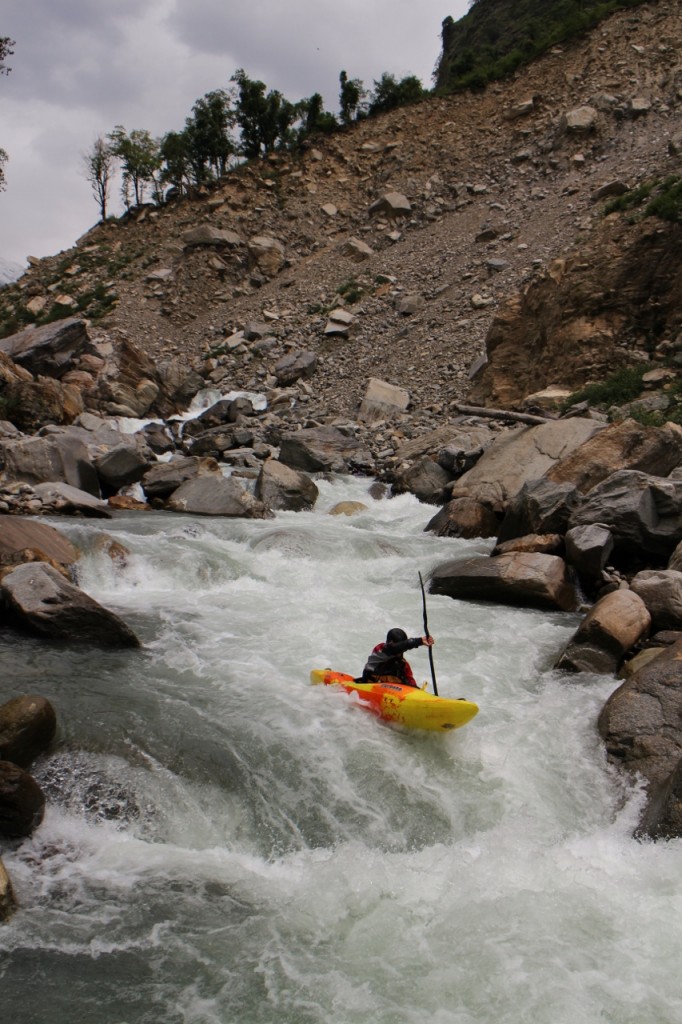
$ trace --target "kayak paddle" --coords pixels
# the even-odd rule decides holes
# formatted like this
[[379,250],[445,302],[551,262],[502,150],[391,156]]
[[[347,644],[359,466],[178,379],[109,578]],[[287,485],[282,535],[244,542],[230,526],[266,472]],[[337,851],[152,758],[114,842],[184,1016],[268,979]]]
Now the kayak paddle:
[[[418,572],[422,596],[424,632],[427,639],[430,635],[428,629],[427,612],[424,586],[421,572]],[[433,657],[431,646],[429,646],[428,651],[434,695],[438,696]]]

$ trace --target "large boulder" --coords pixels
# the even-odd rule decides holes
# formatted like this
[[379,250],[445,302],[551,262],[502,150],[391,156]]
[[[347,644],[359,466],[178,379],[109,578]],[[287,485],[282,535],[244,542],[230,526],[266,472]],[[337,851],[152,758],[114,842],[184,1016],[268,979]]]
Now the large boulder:
[[295,469],[305,472],[348,472],[356,458],[364,456],[359,444],[354,437],[350,437],[333,427],[311,427],[283,436],[280,444],[279,461]]
[[40,824],[43,818],[45,806],[45,797],[39,785],[29,773],[14,763],[2,760],[0,764],[0,838],[20,838],[30,835]]
[[140,642],[132,630],[117,615],[101,606],[98,602],[64,578],[56,569],[42,562],[36,562],[19,566],[0,581],[0,595],[7,607],[11,618],[16,624],[34,634],[66,644],[88,644],[104,648],[119,648],[140,647]]
[[216,459],[190,456],[174,458],[170,462],[160,463],[151,467],[143,476],[141,482],[145,494],[148,499],[158,498],[166,499],[186,481],[195,478],[208,475],[223,476]]
[[682,640],[678,640],[631,676],[610,695],[598,719],[599,731],[605,742],[609,759],[627,770],[635,777],[640,775],[651,784],[664,784],[677,768],[682,757]]
[[267,518],[272,514],[236,478],[211,474],[189,479],[174,491],[166,503],[167,510],[175,512],[212,516],[239,517],[261,519]]
[[430,532],[440,537],[485,538],[497,536],[499,525],[498,517],[486,506],[471,498],[456,498],[449,502],[430,520],[425,528],[425,532]]
[[670,422],[661,427],[645,427],[630,418],[620,423],[612,425],[586,440],[581,446],[555,464],[547,473],[547,479],[557,483],[572,483],[581,493],[585,493],[612,474],[621,470],[640,470],[649,474],[665,477],[682,462],[682,427]]
[[647,803],[641,818],[637,832],[639,836],[655,839],[672,839],[682,837],[682,759],[665,779],[653,783],[649,786]]
[[651,618],[643,600],[630,590],[624,589],[608,593],[596,602],[582,622],[557,663],[558,668],[574,672],[615,673],[621,665],[627,653],[640,640],[647,635],[651,624]]
[[32,484],[47,482],[64,482],[100,498],[99,480],[85,444],[77,437],[67,434],[50,434],[46,436],[25,437],[0,441],[0,457],[4,462],[4,473],[7,478]]
[[46,698],[38,696],[18,696],[0,706],[0,759],[12,762],[26,769],[34,759],[48,748],[54,737],[56,730],[56,716],[53,706]]
[[682,630],[682,572],[673,570],[645,570],[638,573],[632,580],[630,584],[632,591],[638,595],[646,606],[651,616],[653,629],[657,631],[662,630]]
[[581,498],[575,486],[568,483],[562,484],[554,483],[546,478],[526,482],[517,494],[510,501],[499,529],[498,544],[503,542],[530,534],[565,533],[571,514],[581,504]]
[[43,552],[47,557],[64,566],[70,566],[78,560],[79,552],[63,533],[48,524],[31,519],[21,519],[14,516],[0,515],[0,564],[11,564],[20,552],[31,550]]
[[612,534],[615,554],[637,562],[650,558],[667,560],[682,538],[682,480],[661,478],[636,471],[624,470],[613,474],[597,485],[587,494],[579,508],[570,516],[569,529],[596,524],[606,526]]
[[33,493],[43,504],[56,514],[77,514],[93,518],[111,518],[106,501],[78,488],[62,482],[48,482],[33,485]]
[[431,458],[425,457],[396,473],[393,485],[393,492],[398,493],[407,491],[413,494],[422,502],[434,504],[443,504],[448,498],[448,486],[451,482],[451,475]]
[[22,430],[32,432],[48,424],[59,424],[70,423],[84,411],[84,404],[81,390],[73,384],[41,375],[36,379],[28,371],[12,361],[5,353],[0,352],[0,392],[13,423]]
[[565,533],[565,554],[567,562],[575,569],[581,580],[589,587],[601,581],[603,571],[613,550],[613,538],[609,529],[603,525],[595,523],[591,525],[574,527]]
[[431,576],[429,592],[464,600],[479,600],[517,606],[572,611],[578,607],[578,597],[563,559],[554,555],[514,552],[493,557],[483,556],[451,560],[436,567]]
[[256,483],[255,495],[264,505],[273,510],[284,510],[299,511],[313,508],[319,493],[317,486],[307,475],[281,463],[274,459],[269,459],[263,465]]
[[410,396],[407,389],[393,385],[377,378],[370,378],[360,409],[360,418],[368,422],[374,422],[393,417],[407,411],[410,403]]
[[536,426],[524,426],[501,435],[483,454],[476,464],[453,485],[451,497],[472,497],[499,513],[503,512],[511,498],[515,496],[526,482],[542,478],[558,462],[604,426],[595,421],[576,417],[569,420],[552,421]]
[[290,385],[301,379],[307,379],[313,376],[317,366],[318,359],[315,353],[308,351],[294,351],[283,356],[275,365],[273,370],[278,386],[285,387]]
[[75,360],[91,346],[85,323],[81,318],[72,317],[43,325],[39,327],[31,327],[0,341],[0,352],[4,352],[16,363],[28,370],[31,374],[57,378],[62,377],[73,365]]
[[260,271],[268,277],[274,277],[285,264],[285,257],[284,246],[280,241],[269,236],[262,235],[250,238],[247,244],[248,254]]
[[99,477],[107,492],[116,492],[121,488],[140,481],[151,465],[150,459],[139,449],[126,444],[121,444],[111,449],[95,460],[95,467]]

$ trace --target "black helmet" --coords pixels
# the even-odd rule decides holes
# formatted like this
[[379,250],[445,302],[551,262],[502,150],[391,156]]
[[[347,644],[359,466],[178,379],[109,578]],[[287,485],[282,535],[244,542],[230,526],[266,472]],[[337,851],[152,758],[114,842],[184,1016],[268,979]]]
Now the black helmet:
[[392,644],[402,642],[408,639],[405,631],[399,628],[393,628],[387,632],[386,643]]

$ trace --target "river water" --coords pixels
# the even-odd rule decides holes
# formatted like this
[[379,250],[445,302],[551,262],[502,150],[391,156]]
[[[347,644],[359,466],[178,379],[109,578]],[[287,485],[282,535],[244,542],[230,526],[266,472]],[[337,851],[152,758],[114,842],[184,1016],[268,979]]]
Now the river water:
[[[678,1024],[682,1018],[679,954],[682,943],[681,843],[639,843],[630,838],[642,797],[606,765],[595,720],[615,681],[601,676],[563,678],[550,667],[577,624],[574,616],[427,598],[439,693],[476,700],[481,712],[465,729],[443,735],[409,733],[377,721],[343,693],[308,685],[310,668],[329,666],[355,673],[390,626],[422,634],[419,576],[452,555],[489,551],[489,543],[438,539],[422,532],[434,510],[409,495],[377,502],[367,495],[368,480],[323,480],[316,510],[260,522],[124,512],[112,521],[52,521],[86,551],[79,581],[88,592],[122,616],[144,641],[141,652],[61,651],[33,639],[0,637],[0,696],[39,692],[54,701],[60,724],[58,750],[35,771],[50,797],[45,822],[30,840],[4,847],[21,909],[0,931],[0,1005],[7,1024],[502,1024]],[[101,551],[100,534],[115,536],[131,553],[120,567]],[[328,515],[331,505],[346,499],[363,501],[368,509],[353,517]],[[409,657],[418,679],[429,679],[428,656],[422,648]]]

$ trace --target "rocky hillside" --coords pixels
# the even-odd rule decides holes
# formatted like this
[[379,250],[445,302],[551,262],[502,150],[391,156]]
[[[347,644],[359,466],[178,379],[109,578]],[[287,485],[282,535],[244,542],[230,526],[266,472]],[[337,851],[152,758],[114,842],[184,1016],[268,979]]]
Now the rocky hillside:
[[[579,43],[555,49],[510,80],[477,93],[437,98],[356,124],[351,130],[315,141],[300,156],[278,155],[229,173],[212,192],[136,211],[121,221],[95,227],[71,250],[33,263],[18,283],[0,291],[0,330],[6,336],[28,324],[80,312],[91,320],[91,335],[105,352],[129,341],[155,362],[171,358],[180,373],[193,368],[222,388],[262,389],[275,383],[274,366],[286,353],[313,353],[316,369],[293,396],[313,422],[355,417],[370,377],[409,389],[413,428],[426,429],[443,422],[472,391],[472,363],[491,357],[473,383],[476,400],[515,406],[550,384],[570,390],[628,361],[670,358],[682,345],[679,276],[679,226],[626,211],[603,216],[609,198],[680,173],[682,78],[682,3],[661,0],[614,15]],[[92,359],[72,382],[94,396],[97,371]]]

